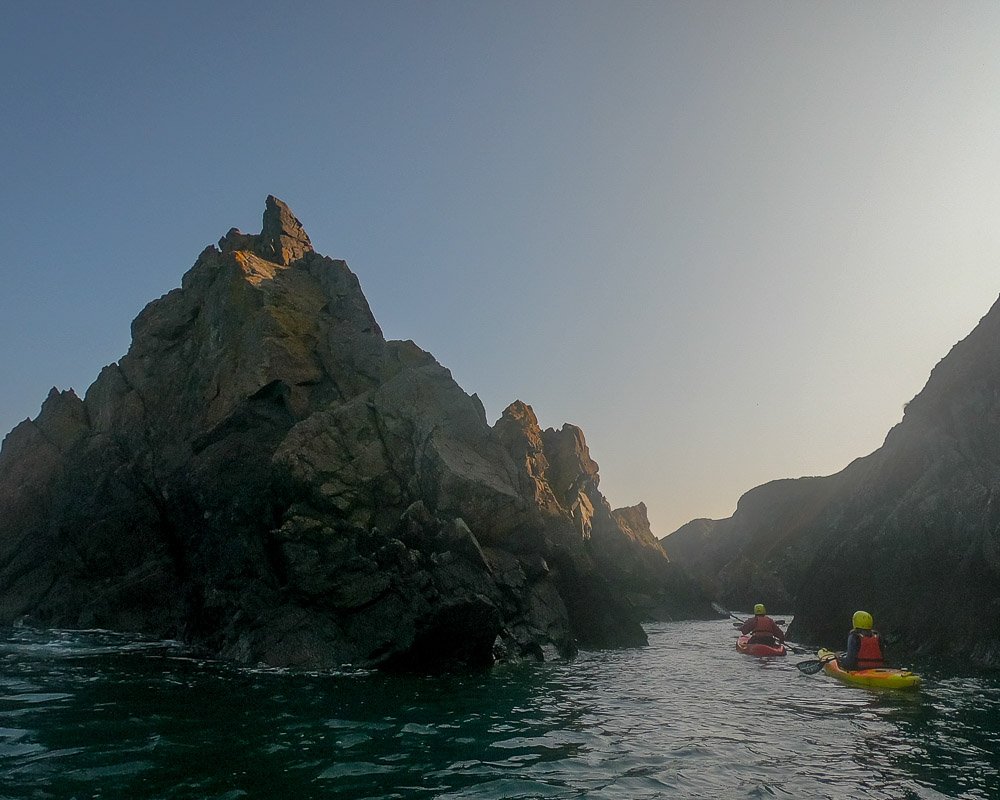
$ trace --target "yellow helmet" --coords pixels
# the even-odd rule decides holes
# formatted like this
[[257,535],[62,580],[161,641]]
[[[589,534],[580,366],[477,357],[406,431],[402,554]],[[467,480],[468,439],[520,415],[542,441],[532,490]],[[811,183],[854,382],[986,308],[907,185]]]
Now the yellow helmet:
[[873,626],[873,616],[868,612],[859,610],[854,613],[852,619],[853,627],[857,629],[871,629]]
[[762,615],[766,614],[765,605],[759,603],[754,606],[754,615]]

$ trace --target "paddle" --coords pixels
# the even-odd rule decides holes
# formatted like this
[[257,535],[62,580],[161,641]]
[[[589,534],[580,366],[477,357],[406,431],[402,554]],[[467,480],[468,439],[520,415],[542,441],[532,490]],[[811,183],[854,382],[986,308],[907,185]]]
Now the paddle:
[[728,610],[724,608],[719,604],[715,602],[711,603],[713,609],[718,613],[724,616],[729,616],[738,621],[742,624],[743,620],[739,617]]
[[802,673],[809,675],[815,674],[822,670],[824,665],[836,659],[836,654],[819,659],[802,661],[797,663],[796,666]]
[[[731,624],[736,628],[740,628],[744,622],[738,618],[735,619],[738,621],[735,621]],[[782,626],[787,625],[786,621],[782,620],[774,620],[775,624]]]
[[[723,615],[727,615],[738,621],[742,625],[745,621],[744,619],[725,609],[717,603],[714,602],[710,604],[716,612]],[[787,624],[785,620],[773,620],[778,625],[783,626]],[[735,623],[733,627],[738,627]]]

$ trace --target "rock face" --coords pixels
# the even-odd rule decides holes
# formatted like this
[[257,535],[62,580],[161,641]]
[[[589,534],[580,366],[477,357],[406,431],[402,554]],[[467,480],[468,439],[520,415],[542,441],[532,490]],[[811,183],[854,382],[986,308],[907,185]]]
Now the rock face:
[[903,420],[890,431],[882,447],[833,476],[771,482],[746,493],[731,519],[693,521],[662,541],[671,557],[698,575],[702,587],[732,607],[746,608],[756,600],[796,612],[791,632],[801,638],[842,648],[853,610],[860,608],[873,612],[877,627],[897,639],[894,649],[963,658],[989,665],[1000,665],[1000,300],[973,331],[934,368],[924,389],[906,406]]
[[247,663],[323,667],[351,663],[398,669],[432,670],[575,652],[576,648],[642,644],[642,616],[710,615],[707,602],[651,536],[642,506],[614,513],[598,490],[598,470],[577,427],[541,431],[529,406],[514,402],[491,429],[479,399],[462,391],[445,368],[411,342],[386,341],[348,265],[315,253],[305,230],[283,202],[268,196],[261,234],[230,233],[201,254],[178,288],[148,305],[133,322],[131,348],[120,361],[105,368],[83,398],[53,390],[35,421],[26,420],[9,433],[0,452],[0,623],[109,628],[183,638],[219,655]]

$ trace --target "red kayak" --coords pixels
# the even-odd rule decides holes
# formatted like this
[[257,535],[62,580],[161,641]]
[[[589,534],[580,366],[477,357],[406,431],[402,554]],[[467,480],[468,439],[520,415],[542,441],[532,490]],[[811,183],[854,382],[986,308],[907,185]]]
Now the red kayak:
[[771,643],[767,643],[759,641],[751,643],[751,636],[748,634],[739,636],[736,646],[738,651],[748,655],[761,657],[776,656],[785,656],[787,652],[783,644],[779,643],[772,638]]

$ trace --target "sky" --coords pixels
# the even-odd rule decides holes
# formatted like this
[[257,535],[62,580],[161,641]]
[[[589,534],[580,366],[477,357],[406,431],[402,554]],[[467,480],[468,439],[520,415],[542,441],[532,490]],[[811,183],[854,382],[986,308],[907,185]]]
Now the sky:
[[935,364],[978,323],[1000,293],[1000,4],[992,2],[648,2],[573,0],[466,2],[31,2],[6,1],[0,45],[0,435],[37,412],[51,386],[83,394],[102,368],[128,351],[131,321],[146,303],[176,287],[201,250],[233,227],[257,233],[267,193],[287,201],[322,254],[348,260],[387,338],[412,339],[450,369],[462,388],[482,398],[491,424],[515,398],[531,404],[543,427],[579,424],[601,471],[601,489],[614,507],[646,502],[654,533],[661,537],[693,518],[730,516],[743,492],[775,478],[831,474],[879,447]]

